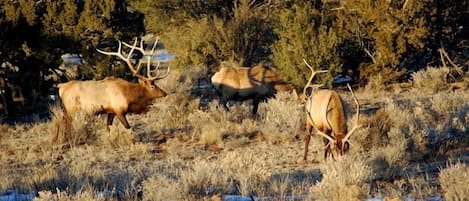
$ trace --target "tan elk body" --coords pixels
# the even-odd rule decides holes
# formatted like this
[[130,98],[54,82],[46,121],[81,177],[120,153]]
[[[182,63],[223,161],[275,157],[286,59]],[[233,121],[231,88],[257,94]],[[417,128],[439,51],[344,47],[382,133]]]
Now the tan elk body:
[[308,147],[310,141],[313,128],[315,129],[318,134],[322,136],[326,145],[324,156],[326,158],[330,155],[334,158],[334,152],[337,152],[341,155],[345,154],[349,148],[349,144],[348,140],[355,130],[361,126],[358,124],[359,108],[359,104],[349,84],[347,85],[353,96],[356,104],[356,123],[353,128],[349,130],[347,127],[347,118],[345,111],[343,100],[337,92],[333,90],[323,89],[319,89],[319,85],[312,85],[311,82],[315,74],[322,71],[315,72],[305,61],[306,65],[310,68],[312,74],[304,90],[303,94],[305,95],[307,88],[311,88],[311,94],[307,96],[305,104],[306,116],[306,126],[305,143],[303,160],[307,161]]
[[253,67],[240,67],[222,66],[220,70],[211,77],[211,81],[218,92],[220,97],[219,101],[228,111],[227,102],[230,100],[242,100],[253,99],[253,105],[252,114],[256,114],[257,112],[259,102],[264,99],[272,97],[278,92],[283,91],[291,92],[296,96],[296,92],[293,86],[285,82],[278,74],[275,69],[261,64]]
[[[160,64],[152,69],[149,60],[147,66],[147,78],[138,74],[140,70],[140,62],[136,68],[131,60],[132,54],[135,49],[141,51],[144,56],[153,54],[154,48],[148,52],[143,49],[143,42],[141,42],[139,48],[136,47],[137,39],[133,46],[123,43],[131,49],[125,58],[121,49],[121,44],[120,40],[118,52],[106,52],[98,50],[101,53],[108,55],[117,56],[126,62],[130,69],[138,79],[138,83],[130,82],[119,78],[111,77],[106,77],[105,79],[96,81],[92,80],[84,81],[75,80],[64,83],[58,84],[59,94],[63,108],[64,116],[65,133],[68,134],[71,132],[71,122],[73,114],[79,111],[90,114],[107,114],[107,130],[112,124],[114,117],[117,117],[124,127],[128,129],[130,126],[125,115],[131,113],[138,114],[147,111],[148,107],[153,103],[155,99],[166,96],[166,93],[156,85],[154,84],[154,80],[164,78],[169,72],[169,67],[164,76],[158,73],[154,74],[158,69]],[[54,141],[57,140],[61,124],[57,123],[55,132]],[[158,40],[156,40],[154,46],[155,47]]]

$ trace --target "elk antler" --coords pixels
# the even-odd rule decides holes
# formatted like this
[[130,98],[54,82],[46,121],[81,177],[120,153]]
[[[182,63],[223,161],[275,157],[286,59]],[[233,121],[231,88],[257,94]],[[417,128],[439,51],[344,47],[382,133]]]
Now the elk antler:
[[353,128],[347,132],[346,136],[343,138],[342,142],[344,145],[346,141],[347,143],[348,138],[353,134],[355,130],[363,126],[359,124],[359,114],[360,106],[358,100],[354,94],[354,93],[350,85],[347,82],[347,86],[351,93],[353,98],[354,98],[354,102],[356,103],[356,119],[355,124]]
[[313,89],[318,88],[324,85],[321,84],[311,84],[312,81],[314,77],[317,73],[323,73],[327,72],[327,70],[323,70],[315,71],[314,70],[307,62],[304,58],[303,60],[306,65],[311,71],[311,75],[303,90],[303,96],[306,96],[306,91],[308,88],[312,88]]
[[[161,73],[160,65],[160,61],[157,59],[157,65],[152,70],[151,60],[157,45],[159,38],[157,37],[155,41],[151,50],[149,51],[145,50],[143,40],[140,41],[140,45],[138,48],[137,45],[138,40],[136,37],[134,44],[132,45],[119,41],[118,40],[119,44],[117,52],[108,52],[97,49],[96,50],[100,53],[111,56],[116,56],[125,61],[132,73],[137,77],[144,80],[149,80],[149,81],[166,77],[169,73],[170,70],[168,66],[167,71]],[[142,62],[140,61],[137,62],[137,66],[131,61],[134,50],[137,50],[141,52],[143,56],[142,59],[146,59],[147,63],[147,78],[139,74],[141,67]],[[125,57],[122,51],[122,44],[131,49]]]

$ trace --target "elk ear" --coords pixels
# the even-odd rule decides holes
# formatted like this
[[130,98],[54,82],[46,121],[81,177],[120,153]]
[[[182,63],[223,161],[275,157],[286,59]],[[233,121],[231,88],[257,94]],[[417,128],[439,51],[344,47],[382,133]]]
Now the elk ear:
[[141,86],[151,86],[153,83],[151,80],[141,79],[139,77],[138,81]]
[[146,80],[139,78],[138,79],[138,83],[143,86],[147,85],[146,84]]
[[292,89],[291,94],[292,99],[296,101],[299,100],[299,96],[296,90],[297,89]]

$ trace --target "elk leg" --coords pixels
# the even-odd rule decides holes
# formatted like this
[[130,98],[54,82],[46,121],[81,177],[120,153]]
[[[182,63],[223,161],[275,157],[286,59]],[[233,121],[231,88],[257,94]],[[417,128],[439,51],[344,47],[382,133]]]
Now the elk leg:
[[223,104],[223,106],[226,111],[230,111],[227,105],[227,102],[229,101],[225,101],[223,99],[220,103],[222,106]]
[[254,99],[253,100],[253,106],[252,115],[256,115],[257,113],[260,100],[261,99],[256,98]]
[[54,135],[53,142],[56,142],[57,141],[60,130],[60,123],[57,119],[56,121],[57,121],[55,125]]
[[229,99],[223,96],[219,98],[219,104],[223,106],[226,111],[229,111],[229,109],[227,105]]
[[55,126],[54,135],[53,142],[56,142],[57,141],[60,130],[60,124],[65,122],[65,118],[66,117],[62,116],[62,122],[60,122],[59,118],[56,118]]
[[130,126],[125,116],[125,114],[117,113],[116,115],[119,120],[127,130],[128,128],[129,130]]
[[115,115],[116,114],[108,114],[107,119],[107,126],[106,128],[107,132],[110,132],[113,122]]
[[308,148],[310,142],[311,136],[312,126],[309,124],[307,124],[306,127],[306,133],[304,137],[305,146],[304,147],[304,153],[303,160],[305,161],[307,160]]
[[328,139],[324,138],[323,140],[326,146],[325,149],[324,159],[325,158],[326,160],[329,155],[330,155],[334,158],[331,147],[331,145]]

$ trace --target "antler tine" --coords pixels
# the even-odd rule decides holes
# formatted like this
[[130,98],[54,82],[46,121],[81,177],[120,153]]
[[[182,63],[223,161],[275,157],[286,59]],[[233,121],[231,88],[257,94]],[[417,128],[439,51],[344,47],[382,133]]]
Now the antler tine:
[[151,51],[153,53],[156,47],[159,40],[159,37],[156,37],[154,44]]
[[[158,59],[156,67],[155,66],[152,70],[151,60],[156,48],[159,41],[159,37],[156,37],[156,38],[151,50],[147,51],[144,46],[144,41],[140,39],[140,46],[136,47],[138,39],[136,38],[134,45],[131,45],[127,43],[123,42],[122,43],[126,46],[132,49],[131,52],[136,49],[142,53],[143,57],[142,59],[145,59],[147,63],[146,68],[147,66],[147,70],[146,77],[143,76],[138,74],[139,73],[141,68],[142,62],[138,62],[137,67],[136,69],[130,69],[135,73],[133,74],[142,79],[152,81],[150,80],[160,79],[166,77],[169,73],[170,70],[168,66],[168,70],[164,73],[159,72],[160,68],[160,63],[161,63]],[[155,75],[151,75],[155,73],[157,74]],[[115,55],[119,56],[120,55],[114,54]]]
[[353,98],[354,98],[354,102],[356,103],[356,119],[354,127],[349,131],[348,132],[344,138],[342,142],[343,143],[345,143],[348,139],[354,132],[357,129],[363,126],[359,124],[359,115],[360,107],[359,102],[354,93],[349,83],[347,83],[347,86],[351,93]]
[[[157,64],[152,70],[151,65],[151,60],[154,52],[157,46],[157,44],[159,41],[159,37],[156,37],[155,41],[152,48],[150,52],[147,52],[147,56],[146,54],[147,60],[147,80],[154,80],[163,78],[169,75],[170,68],[168,67],[166,72],[165,73],[161,73],[160,71],[161,61],[159,60],[157,60]],[[156,73],[156,75],[151,75],[154,73]]]
[[125,42],[122,42],[124,45],[130,48],[135,49],[139,51],[144,55],[146,55],[146,53],[143,46],[143,42],[141,39],[140,44],[140,46],[138,47],[136,47],[138,39],[136,37],[135,41],[136,40],[134,44],[135,45],[131,45]]
[[[117,52],[109,52],[98,49],[96,49],[98,52],[106,55],[112,56],[116,56],[124,61],[125,61],[132,73],[136,76],[140,78],[144,77],[138,74],[139,70],[140,72],[140,65],[136,66],[138,67],[136,69],[135,67],[131,60],[134,50],[138,48],[136,46],[138,41],[137,38],[134,42],[134,43],[132,46],[124,42],[118,41],[119,44]],[[128,52],[127,56],[124,56],[122,52],[122,43],[132,49]]]
[[330,143],[334,143],[333,144],[337,141],[334,139],[330,136],[321,131],[314,126],[313,126],[317,132],[317,133],[330,141]]
[[[306,93],[306,91],[309,87],[313,87],[313,85],[311,85],[311,83],[314,77],[317,73],[324,73],[328,71],[326,70],[324,70],[314,71],[313,67],[307,63],[307,62],[304,58],[303,60],[306,65],[310,70],[311,71],[311,75],[303,90],[303,95],[307,94]],[[320,87],[323,86],[321,85],[323,84],[320,84],[316,86]]]
[[[147,74],[148,80],[152,80],[161,79],[169,75],[170,69],[171,68],[167,67],[167,70],[163,73],[160,72],[160,63],[161,63],[158,59],[157,63],[158,62],[157,66],[152,70],[150,64],[147,65]],[[152,73],[155,73],[156,71],[156,75],[152,75]]]

